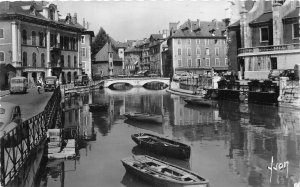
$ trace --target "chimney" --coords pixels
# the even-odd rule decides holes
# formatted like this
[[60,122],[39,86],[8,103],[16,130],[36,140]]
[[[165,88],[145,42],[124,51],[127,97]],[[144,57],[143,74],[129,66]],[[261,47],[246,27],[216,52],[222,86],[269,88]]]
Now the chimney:
[[77,24],[77,13],[74,13],[73,20],[73,24]]
[[4,10],[9,10],[10,6],[10,2],[9,1],[5,1],[4,4]]
[[83,25],[82,25],[85,29],[86,25],[85,18],[83,18]]
[[66,21],[68,25],[69,23],[70,25],[71,21],[72,18],[70,13],[68,13],[66,17]]
[[89,27],[89,22],[86,22],[86,28],[88,31]]

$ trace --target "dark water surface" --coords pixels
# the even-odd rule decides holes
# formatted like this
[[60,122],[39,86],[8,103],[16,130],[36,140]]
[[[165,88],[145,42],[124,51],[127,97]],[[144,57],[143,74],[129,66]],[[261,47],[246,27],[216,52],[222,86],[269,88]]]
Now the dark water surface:
[[[75,160],[64,160],[48,162],[40,180],[41,186],[92,187],[119,187],[123,186],[132,187],[145,187],[150,185],[127,173],[119,160],[132,155],[147,154],[192,170],[209,180],[211,187],[274,186],[293,186],[300,182],[300,111],[296,111],[269,106],[241,104],[227,101],[219,101],[217,107],[208,107],[204,108],[188,106],[181,97],[169,94],[165,90],[153,91],[142,88],[133,88],[126,91],[121,91],[106,89],[81,96],[66,101],[64,116],[65,127],[79,127],[80,134],[86,138],[86,142],[81,142],[80,157]],[[148,151],[138,148],[131,138],[132,133],[146,132],[170,138],[190,145],[192,149],[190,161],[184,161],[153,155]],[[164,115],[164,121],[162,125],[146,124],[130,121],[121,115],[126,112],[144,112]],[[109,109],[104,112],[89,113],[88,103],[109,103]],[[274,169],[267,169],[271,164],[272,156]],[[283,168],[284,164],[275,165],[284,162],[288,168]]]

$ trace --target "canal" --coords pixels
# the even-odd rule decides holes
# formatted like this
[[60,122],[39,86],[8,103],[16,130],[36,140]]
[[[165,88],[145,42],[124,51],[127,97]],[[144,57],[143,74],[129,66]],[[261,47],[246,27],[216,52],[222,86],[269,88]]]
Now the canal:
[[[80,135],[86,139],[80,143],[79,157],[74,160],[60,160],[44,162],[35,180],[35,185],[52,187],[65,186],[80,187],[84,186],[91,187],[97,186],[110,187],[145,187],[150,185],[127,173],[119,160],[132,155],[147,154],[192,170],[209,180],[211,187],[273,186],[293,186],[300,182],[300,112],[276,107],[250,104],[243,104],[227,101],[219,101],[217,106],[204,108],[186,105],[182,97],[170,94],[163,90],[147,90],[143,88],[133,88],[125,91],[105,89],[66,100],[65,105],[63,119],[65,127],[79,127]],[[188,144],[192,149],[190,161],[183,161],[159,156],[138,148],[131,138],[132,133],[146,132],[162,136]],[[122,115],[126,112],[143,112],[163,115],[164,121],[162,125],[146,124],[129,121]],[[106,103],[110,105],[107,111],[90,113],[88,103]],[[273,156],[273,165],[271,162]]]

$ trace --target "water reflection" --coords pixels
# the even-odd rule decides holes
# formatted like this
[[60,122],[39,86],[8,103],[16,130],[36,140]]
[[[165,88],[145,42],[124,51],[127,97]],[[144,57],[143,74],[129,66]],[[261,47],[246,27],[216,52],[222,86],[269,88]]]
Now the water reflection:
[[[82,175],[81,180],[84,180],[87,186],[95,184],[102,186],[150,186],[133,176],[126,173],[119,160],[132,154],[147,154],[184,167],[189,168],[210,180],[212,186],[230,186],[234,187],[247,186],[291,186],[300,181],[300,112],[275,107],[252,104],[243,104],[227,101],[218,101],[218,107],[192,107],[187,105],[181,97],[168,94],[165,90],[151,91],[141,88],[133,88],[125,91],[119,91],[107,89],[93,92],[74,98],[65,101],[63,120],[65,127],[79,127],[80,136],[86,139],[85,151],[81,150],[80,161],[80,169],[69,178],[65,175],[65,182],[70,186],[79,186],[83,183],[76,183],[76,178]],[[160,157],[146,150],[139,149],[131,139],[129,135],[140,132],[147,132],[163,136],[186,143],[192,147],[191,158],[189,162],[185,162],[174,159]],[[123,114],[127,112],[142,112],[163,115],[165,121],[160,125],[156,125],[126,120]],[[280,172],[273,171],[272,175],[267,168],[271,163],[272,155],[275,163],[289,161],[289,168]],[[110,108],[106,111],[92,113],[88,111],[88,103],[108,103]],[[47,178],[49,183],[44,186],[49,186],[51,178]],[[50,186],[58,186],[52,182]],[[98,177],[92,177],[95,172]]]

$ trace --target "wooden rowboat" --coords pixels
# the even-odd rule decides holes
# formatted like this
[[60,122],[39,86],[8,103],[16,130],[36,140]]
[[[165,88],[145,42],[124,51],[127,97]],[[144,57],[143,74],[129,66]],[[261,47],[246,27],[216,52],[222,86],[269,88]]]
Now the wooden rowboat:
[[90,111],[104,111],[108,109],[109,105],[107,104],[89,104]]
[[160,154],[165,156],[169,156],[181,159],[189,159],[190,157],[191,148],[188,145],[168,139],[146,133],[138,133],[140,134],[135,134],[131,135],[131,137],[135,143],[139,146],[157,154]]
[[121,161],[127,172],[128,172],[150,183],[154,186],[173,187],[182,187],[186,186],[201,187],[207,187],[209,183],[206,179],[191,171],[171,164],[149,156],[143,155],[134,156],[122,159]]
[[139,121],[144,122],[161,123],[163,122],[163,119],[162,115],[145,114],[141,113],[128,113],[124,114],[124,116],[131,120]]

